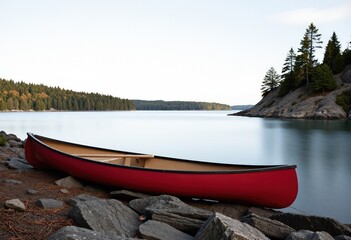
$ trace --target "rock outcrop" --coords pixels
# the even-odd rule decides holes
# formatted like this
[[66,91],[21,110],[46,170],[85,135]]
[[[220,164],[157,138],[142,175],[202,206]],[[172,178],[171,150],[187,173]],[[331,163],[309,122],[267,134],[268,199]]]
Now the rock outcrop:
[[342,87],[325,95],[322,94],[318,95],[308,96],[308,91],[305,86],[289,93],[283,97],[278,97],[278,89],[272,91],[268,94],[258,103],[250,109],[233,114],[231,115],[242,116],[256,117],[279,118],[310,119],[328,119],[332,120],[343,119],[347,119],[348,115],[340,105],[336,104],[336,99],[338,95],[351,90],[351,84],[344,84]]

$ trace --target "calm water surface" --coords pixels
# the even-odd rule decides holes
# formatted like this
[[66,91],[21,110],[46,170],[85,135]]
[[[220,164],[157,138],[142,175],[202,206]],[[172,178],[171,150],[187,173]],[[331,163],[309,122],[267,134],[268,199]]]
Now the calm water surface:
[[199,112],[195,111],[186,112],[150,111],[135,111],[131,112],[32,112],[26,113],[18,112],[0,113],[0,130],[15,134],[23,139],[26,139],[26,131],[68,141],[109,148],[175,157],[213,162],[252,164],[296,164],[299,178],[299,194],[293,205],[286,211],[333,217],[344,223],[351,223],[351,123],[343,121],[278,120],[256,118],[234,117],[228,117],[226,111]]

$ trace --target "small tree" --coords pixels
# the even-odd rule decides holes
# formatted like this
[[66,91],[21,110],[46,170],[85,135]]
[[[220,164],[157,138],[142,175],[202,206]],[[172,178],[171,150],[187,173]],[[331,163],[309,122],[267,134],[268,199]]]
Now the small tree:
[[324,55],[323,64],[327,64],[330,68],[334,74],[341,72],[343,69],[343,60],[341,54],[341,45],[334,31],[333,34],[326,47],[325,53]]
[[328,65],[324,64],[316,67],[313,74],[313,79],[311,83],[311,89],[316,92],[321,92],[330,91],[336,89],[336,83],[333,77],[333,74]]
[[267,72],[263,80],[261,87],[262,96],[264,97],[265,96],[271,91],[277,88],[280,82],[280,77],[279,75],[273,67],[271,67]]

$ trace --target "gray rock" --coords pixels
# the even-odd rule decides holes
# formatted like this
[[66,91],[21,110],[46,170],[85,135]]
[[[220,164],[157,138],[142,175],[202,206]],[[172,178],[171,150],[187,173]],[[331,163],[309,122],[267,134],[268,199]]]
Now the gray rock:
[[151,217],[151,219],[157,221],[165,223],[183,232],[193,235],[195,235],[197,232],[205,222],[205,220],[201,220],[199,219],[182,216],[178,214],[176,214],[166,211],[161,210],[157,210],[155,211],[154,211]]
[[205,201],[201,200],[199,201],[195,201],[189,202],[189,205],[203,209],[209,211],[213,213],[217,212],[229,217],[236,219],[239,219],[244,216],[247,212],[249,207],[244,205],[228,203],[227,202],[223,202]]
[[101,233],[108,234],[120,235],[124,237],[134,237],[136,234],[140,224],[139,215],[131,209],[124,205],[120,201],[113,199],[108,200],[95,200],[80,202],[78,201],[69,213],[69,216],[74,219],[78,226],[88,228]]
[[198,232],[195,237],[195,239],[204,240],[222,239],[223,240],[269,240],[263,233],[256,229],[245,223],[242,223],[238,220],[230,218],[219,213],[215,213],[210,217]]
[[39,192],[36,190],[32,189],[28,189],[27,192],[28,194],[33,195],[37,194]]
[[60,189],[60,192],[66,194],[70,193],[69,192],[69,190],[65,189]]
[[[2,161],[10,157],[10,155],[6,153],[4,153],[0,151],[0,160],[2,160]],[[0,149],[1,151],[1,147],[0,145]]]
[[23,159],[15,157],[10,157],[12,158],[7,159],[6,166],[7,164],[8,168],[13,169],[24,171],[32,170],[34,168],[24,159]]
[[173,196],[167,195],[161,195],[152,197],[140,199],[136,199],[129,202],[129,206],[141,214],[145,214],[149,220],[150,219],[169,224],[171,226],[181,231],[191,234],[195,234],[203,224],[213,213],[205,210],[193,207],[183,202],[179,199]]
[[327,232],[333,236],[342,235],[351,235],[351,229],[346,226],[331,218],[328,218],[316,216],[310,216],[298,214],[288,213],[283,213],[272,216],[271,219],[279,221],[297,230],[310,230],[315,232],[319,231],[323,231]]
[[16,135],[12,134],[7,134],[6,136],[6,140],[9,141],[13,140],[14,141],[21,142],[21,138],[20,140]]
[[19,148],[23,147],[23,143],[20,139],[20,141],[12,140],[8,140],[8,142],[12,148]]
[[13,199],[5,201],[5,207],[11,209],[13,209],[17,211],[22,211],[26,210],[26,208],[23,202],[18,199]]
[[144,198],[149,197],[152,195],[142,193],[134,192],[127,190],[116,190],[109,193],[113,196],[112,197],[119,199],[125,199],[130,200],[140,198]]
[[180,231],[165,223],[160,222],[152,220],[148,220],[148,221],[141,225],[140,224],[139,231],[140,234],[143,239],[158,240],[170,239],[185,240],[192,240],[193,238],[192,236]]
[[295,229],[292,228],[278,221],[263,217],[254,214],[250,214],[246,216],[241,220],[241,221],[248,224],[253,227],[259,230],[268,237],[270,238],[277,239],[286,239],[290,233],[295,232]]
[[23,183],[22,182],[18,180],[14,179],[3,179],[2,182],[13,184],[19,185]]
[[147,214],[145,215],[152,214],[156,211],[161,211],[161,210],[187,217],[206,220],[212,213],[208,211],[201,209],[193,207],[183,202],[178,198],[173,196],[167,195],[161,195],[159,196],[155,196],[147,198],[137,199],[133,200],[129,202],[129,206],[133,209],[141,214]]
[[47,239],[50,240],[126,240],[131,238],[127,238],[120,236],[110,235],[97,232],[87,229],[74,226],[67,226],[62,228],[53,234]]
[[58,209],[63,207],[64,206],[64,202],[58,200],[52,199],[39,199],[36,201],[36,205],[41,208],[46,209]]
[[251,214],[255,214],[259,216],[266,217],[264,218],[269,218],[274,215],[282,213],[283,212],[280,212],[275,210],[264,208],[254,207],[250,207],[247,212],[247,215]]
[[337,236],[333,239],[338,240],[351,240],[351,236],[341,235]]
[[73,177],[69,176],[64,178],[63,178],[56,181],[55,180],[55,184],[66,188],[82,188],[83,186],[83,184],[79,181]]
[[334,240],[334,239],[331,235],[326,232],[314,232],[307,230],[299,230],[301,231],[291,233],[286,239],[287,240]]
[[68,204],[72,206],[76,205],[78,202],[82,202],[96,200],[102,200],[101,198],[94,196],[86,194],[83,194],[76,196],[68,200],[67,203]]

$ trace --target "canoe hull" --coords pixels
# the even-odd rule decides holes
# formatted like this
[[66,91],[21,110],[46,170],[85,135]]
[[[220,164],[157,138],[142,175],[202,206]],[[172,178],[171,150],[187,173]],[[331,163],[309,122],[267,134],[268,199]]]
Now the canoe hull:
[[269,168],[258,171],[229,171],[207,172],[181,171],[166,171],[122,166],[88,160],[58,151],[44,144],[33,135],[28,134],[25,150],[26,158],[29,163],[35,167],[54,169],[64,172],[72,176],[86,180],[102,184],[130,190],[160,194],[168,194],[177,196],[210,199],[234,202],[276,208],[284,208],[290,206],[294,201],[297,195],[298,189],[298,185],[296,171],[296,166],[291,166],[274,168]]

